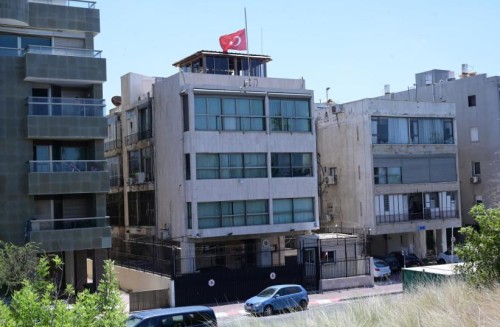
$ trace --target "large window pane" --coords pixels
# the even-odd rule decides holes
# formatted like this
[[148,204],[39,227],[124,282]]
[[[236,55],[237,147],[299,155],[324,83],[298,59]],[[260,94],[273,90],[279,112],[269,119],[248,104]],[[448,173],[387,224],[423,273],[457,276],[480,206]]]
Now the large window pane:
[[279,199],[273,201],[273,220],[275,224],[293,223],[293,203],[291,199]]
[[313,198],[299,198],[293,200],[294,214],[293,212],[294,217],[293,218],[294,222],[309,222],[314,221],[314,215]]
[[196,168],[197,179],[215,179],[219,178],[219,158],[218,154],[196,154],[196,164],[197,170]]

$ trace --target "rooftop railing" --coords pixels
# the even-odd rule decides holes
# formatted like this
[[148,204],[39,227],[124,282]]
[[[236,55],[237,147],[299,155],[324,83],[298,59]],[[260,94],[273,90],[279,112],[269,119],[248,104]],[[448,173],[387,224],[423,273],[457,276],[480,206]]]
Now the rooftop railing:
[[107,171],[107,160],[89,160],[85,161],[81,160],[40,160],[36,161],[29,161],[29,172],[38,173],[43,173],[76,172],[100,172]]
[[58,5],[72,7],[95,9],[96,2],[94,1],[78,0],[30,0],[30,2],[35,3],[39,3],[53,5]]
[[28,115],[55,116],[62,116],[99,117],[103,117],[104,115],[105,99],[74,98],[39,97],[28,97],[27,101],[28,105]]
[[109,226],[109,217],[93,217],[91,218],[75,218],[53,219],[36,219],[27,221],[27,229],[29,232],[34,231],[41,231],[64,230],[69,229],[88,228],[105,227]]
[[29,53],[49,55],[68,56],[80,57],[95,58],[101,58],[102,51],[90,49],[74,48],[53,47],[47,46],[42,46],[28,45],[23,52],[23,56]]

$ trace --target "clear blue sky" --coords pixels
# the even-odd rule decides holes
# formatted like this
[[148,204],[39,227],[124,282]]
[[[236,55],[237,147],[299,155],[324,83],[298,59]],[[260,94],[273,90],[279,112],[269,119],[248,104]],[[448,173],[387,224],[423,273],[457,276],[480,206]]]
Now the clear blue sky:
[[458,77],[465,62],[478,73],[486,73],[490,76],[500,75],[500,27],[499,23],[500,1],[488,0],[353,1],[324,0],[320,1],[243,0],[202,0],[180,1],[154,0],[97,0],[101,21],[101,32],[96,39],[95,49],[102,50],[107,62],[107,81],[103,86],[108,110],[113,107],[110,102],[111,96],[120,94],[120,77],[129,71],[150,76],[169,76],[178,72],[173,63],[199,50],[220,50],[218,39],[220,35],[231,33],[245,27],[244,7],[246,7],[250,53],[271,55],[273,61],[268,64],[268,77],[304,78],[308,89],[314,90],[316,102],[326,100],[326,87],[330,87],[329,97],[340,103],[381,95],[385,84],[391,84],[391,91],[405,90],[414,83],[414,74],[432,69],[453,70]]

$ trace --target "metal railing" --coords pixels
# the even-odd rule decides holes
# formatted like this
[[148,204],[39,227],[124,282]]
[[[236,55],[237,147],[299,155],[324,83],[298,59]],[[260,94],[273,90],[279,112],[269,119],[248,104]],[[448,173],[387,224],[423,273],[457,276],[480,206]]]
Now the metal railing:
[[31,0],[28,2],[45,4],[52,5],[58,5],[72,7],[84,8],[95,9],[96,2],[94,1],[80,0]]
[[323,279],[341,278],[357,276],[369,275],[371,274],[370,267],[370,257],[362,257],[364,258],[341,260],[329,263],[321,263],[321,273],[320,278]]
[[110,178],[110,187],[123,187],[124,185],[124,181],[123,176],[116,176],[118,177],[114,177]]
[[152,137],[152,131],[150,130],[146,130],[138,133],[133,134],[125,136],[125,141],[126,145],[130,145],[135,144],[139,141],[146,139],[151,139]]
[[121,149],[122,145],[122,140],[120,139],[114,139],[116,140],[111,140],[104,142],[104,150],[106,151],[110,151],[116,149]]
[[109,217],[94,217],[90,218],[72,218],[50,219],[35,219],[27,221],[27,232],[38,231],[42,231],[61,230],[70,229],[89,228],[106,227],[110,226],[109,221]]
[[97,58],[101,58],[102,51],[90,49],[74,48],[55,47],[45,46],[41,46],[29,45],[23,50],[23,55],[30,53],[48,55],[69,56],[78,57]]
[[99,117],[103,117],[104,115],[105,99],[75,98],[44,97],[28,97],[27,101],[28,107],[28,115],[55,116],[62,116]]
[[432,220],[441,219],[458,218],[458,208],[426,208],[422,211],[418,212],[394,213],[385,213],[381,215],[376,215],[376,223],[378,224],[395,223],[412,221],[419,220]]
[[29,161],[29,172],[35,173],[72,172],[100,172],[107,171],[107,160],[40,160],[36,161]]

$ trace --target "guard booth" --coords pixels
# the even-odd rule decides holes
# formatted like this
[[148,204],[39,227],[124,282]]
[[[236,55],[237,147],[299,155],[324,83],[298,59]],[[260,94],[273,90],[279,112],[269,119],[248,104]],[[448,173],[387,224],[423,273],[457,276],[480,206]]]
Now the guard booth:
[[364,255],[363,246],[363,241],[356,235],[337,233],[325,233],[321,234],[300,235],[297,240],[298,244],[297,258],[298,262],[303,268],[303,284],[305,288],[311,291],[316,290],[322,291],[352,287],[367,286],[373,286],[374,283],[370,268],[371,258]]

